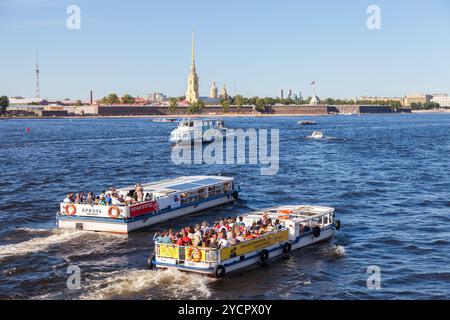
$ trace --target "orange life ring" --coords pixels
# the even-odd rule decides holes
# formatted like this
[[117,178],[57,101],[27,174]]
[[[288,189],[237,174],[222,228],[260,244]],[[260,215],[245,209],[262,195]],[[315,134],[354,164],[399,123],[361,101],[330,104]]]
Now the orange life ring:
[[190,261],[196,262],[200,262],[202,259],[202,252],[199,248],[190,246],[187,251],[187,256]]
[[116,219],[119,218],[121,211],[117,206],[111,206],[108,210],[108,215],[112,218]]
[[71,203],[64,206],[65,215],[66,214],[68,216],[72,216],[76,214],[76,206],[73,204]]
[[278,213],[280,214],[289,215],[293,213],[293,211],[291,210],[279,210]]
[[287,220],[291,217],[287,216],[280,216],[279,219],[282,220]]

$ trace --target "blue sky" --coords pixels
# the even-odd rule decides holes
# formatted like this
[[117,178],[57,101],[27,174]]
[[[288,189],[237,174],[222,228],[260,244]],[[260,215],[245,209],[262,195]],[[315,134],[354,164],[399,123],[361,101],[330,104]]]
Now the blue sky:
[[[352,97],[364,95],[397,96],[415,92],[450,92],[450,1],[446,0],[350,0],[346,1],[320,0],[311,1],[291,0],[227,0],[219,1],[197,0],[160,0],[138,1],[98,0],[0,0],[0,94],[30,97],[34,95],[34,62],[35,48],[39,49],[41,73],[41,95],[50,98],[88,98],[90,88],[94,91],[94,97],[99,98],[111,92],[141,95],[156,91],[178,96],[184,94],[190,65],[190,27],[195,26],[197,34],[197,69],[200,79],[201,96],[208,94],[210,84],[214,79],[220,87],[225,83],[231,94],[235,92],[249,96],[277,96],[281,88],[302,91],[304,96],[312,95],[310,82],[317,79],[319,97]],[[367,7],[374,4],[381,8],[381,31],[371,31],[366,28]],[[78,5],[81,10],[81,30],[66,29],[67,7],[72,4]]]

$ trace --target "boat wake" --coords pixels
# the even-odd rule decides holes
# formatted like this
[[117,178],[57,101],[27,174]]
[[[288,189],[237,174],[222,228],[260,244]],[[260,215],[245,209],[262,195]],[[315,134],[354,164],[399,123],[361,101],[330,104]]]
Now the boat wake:
[[[37,237],[30,240],[18,243],[11,244],[3,246],[0,246],[0,261],[10,257],[27,255],[27,254],[39,252],[43,252],[47,251],[50,247],[71,241],[73,240],[94,233],[86,232],[82,232],[71,230],[48,230],[54,234],[46,237]],[[42,232],[39,228],[36,233]]]
[[109,273],[99,273],[92,275],[97,279],[86,280],[87,284],[82,287],[89,292],[78,297],[83,300],[88,300],[136,298],[157,299],[163,296],[174,299],[206,299],[211,296],[211,292],[207,284],[216,280],[200,275],[185,273],[175,270],[147,270],[131,269],[129,270],[117,271]]
[[334,248],[334,253],[337,257],[341,257],[345,256],[346,252],[345,247],[338,245],[337,244]]

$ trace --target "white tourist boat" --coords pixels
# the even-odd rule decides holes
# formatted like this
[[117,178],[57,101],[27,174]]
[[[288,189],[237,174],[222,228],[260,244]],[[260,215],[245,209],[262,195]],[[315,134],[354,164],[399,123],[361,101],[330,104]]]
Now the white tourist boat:
[[153,122],[156,123],[172,123],[177,122],[177,119],[173,118],[156,118],[158,119],[153,119]]
[[[107,232],[122,234],[127,234],[131,231],[203,210],[235,201],[238,197],[239,187],[235,185],[234,178],[219,176],[188,176],[174,179],[150,183],[142,185],[144,201],[136,204],[127,206],[107,205],[95,205],[71,203],[60,203],[60,210],[57,214],[57,223],[59,228]],[[134,190],[134,186],[114,190],[119,195],[126,196],[129,192]]]
[[298,121],[298,124],[303,126],[310,125],[315,125],[318,123],[312,120],[300,120],[302,121]]
[[310,137],[310,138],[315,139],[323,139],[324,137],[323,132],[319,131],[316,131],[312,133]]
[[200,119],[187,119],[180,121],[178,127],[171,132],[170,139],[171,144],[182,144],[199,142],[206,143],[213,142],[215,137],[212,135],[205,134],[209,129],[218,130],[225,138],[226,134],[226,129],[222,120]]
[[289,254],[289,252],[332,238],[335,230],[339,230],[341,225],[339,220],[335,220],[334,209],[330,207],[303,205],[283,206],[271,208],[250,213],[243,216],[243,221],[247,227],[266,216],[274,221],[277,219],[281,222],[282,228],[236,245],[219,249],[214,249],[202,247],[185,247],[172,244],[155,244],[154,255],[148,258],[147,263],[149,268],[175,269],[203,274],[217,277],[221,277],[231,272],[259,263],[265,263],[270,259]]

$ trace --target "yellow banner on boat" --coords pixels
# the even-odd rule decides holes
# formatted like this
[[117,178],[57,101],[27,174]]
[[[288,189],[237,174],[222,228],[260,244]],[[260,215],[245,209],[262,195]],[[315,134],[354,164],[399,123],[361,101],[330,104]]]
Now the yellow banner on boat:
[[159,257],[165,258],[178,259],[179,257],[179,247],[168,244],[170,245],[164,244],[159,244]]
[[265,236],[252,240],[244,242],[235,246],[225,248],[221,249],[220,256],[222,261],[249,253],[259,250],[263,249],[272,245],[288,240],[288,229],[280,232],[269,234]]

